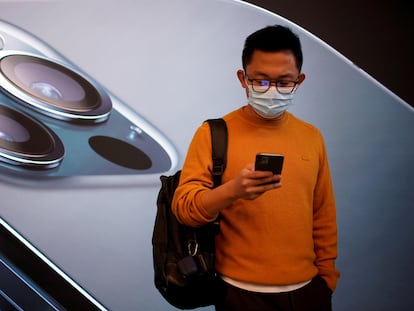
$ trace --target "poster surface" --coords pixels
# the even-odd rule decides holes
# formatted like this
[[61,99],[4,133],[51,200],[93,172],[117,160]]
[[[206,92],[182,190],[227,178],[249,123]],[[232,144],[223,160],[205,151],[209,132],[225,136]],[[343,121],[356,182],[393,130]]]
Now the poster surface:
[[[0,217],[109,310],[172,310],[153,287],[151,238],[156,208],[155,204],[161,174],[168,174],[180,168],[194,131],[206,118],[219,117],[245,104],[246,100],[235,73],[241,66],[241,52],[245,36],[270,23],[287,25],[301,37],[305,57],[303,70],[308,77],[297,93],[291,112],[317,126],[325,137],[337,199],[339,234],[339,256],[337,264],[342,273],[334,298],[335,310],[355,310],[363,306],[403,310],[408,304],[409,293],[401,289],[414,278],[410,264],[414,258],[412,252],[407,253],[406,245],[413,245],[414,230],[409,221],[414,215],[411,205],[414,199],[408,174],[414,172],[412,139],[414,114],[409,106],[330,47],[304,29],[279,16],[239,1],[206,0],[144,1],[0,1],[0,8],[0,87]],[[15,83],[28,72],[41,71],[50,80],[24,79],[21,86]],[[399,298],[389,302],[377,297],[381,284],[388,284],[386,290]],[[83,101],[84,96],[93,96],[91,106]],[[78,104],[73,106],[64,101],[68,98]]]

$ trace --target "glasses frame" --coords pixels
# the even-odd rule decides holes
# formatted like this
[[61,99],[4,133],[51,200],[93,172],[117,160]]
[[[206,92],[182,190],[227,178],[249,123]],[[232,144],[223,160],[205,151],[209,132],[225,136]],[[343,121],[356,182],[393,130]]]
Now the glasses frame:
[[[299,82],[299,79],[293,80],[279,80],[259,79],[253,79],[249,78],[246,74],[247,81],[248,80],[251,84],[253,91],[260,93],[265,93],[270,89],[272,85],[275,85],[277,92],[284,95],[290,94],[294,93]],[[255,89],[254,81],[255,82],[260,82],[263,81],[267,81],[269,86],[265,89],[261,89],[259,90]],[[290,82],[294,83],[289,92],[284,91],[284,89],[289,88],[291,87],[282,86],[281,84],[284,83],[290,83]]]

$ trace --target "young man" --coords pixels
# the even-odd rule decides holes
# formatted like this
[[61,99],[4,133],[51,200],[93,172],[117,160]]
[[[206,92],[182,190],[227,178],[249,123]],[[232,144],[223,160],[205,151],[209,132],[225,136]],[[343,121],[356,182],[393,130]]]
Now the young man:
[[[286,27],[275,25],[259,30],[247,37],[242,56],[243,70],[237,70],[237,76],[246,93],[248,104],[224,116],[228,129],[228,157],[222,185],[213,190],[210,131],[206,122],[197,130],[190,145],[183,168],[180,183],[173,200],[173,211],[181,222],[191,226],[200,226],[215,219],[220,212],[220,232],[216,239],[216,269],[222,280],[223,289],[216,305],[218,311],[278,310],[313,311],[331,310],[331,297],[336,285],[339,274],[334,265],[337,254],[337,231],[335,203],[327,156],[322,135],[315,127],[297,118],[287,111],[294,94],[305,79],[305,74],[301,72],[303,58],[299,38]],[[254,171],[255,154],[259,152],[281,153],[285,156],[282,175],[274,175],[269,171]]]

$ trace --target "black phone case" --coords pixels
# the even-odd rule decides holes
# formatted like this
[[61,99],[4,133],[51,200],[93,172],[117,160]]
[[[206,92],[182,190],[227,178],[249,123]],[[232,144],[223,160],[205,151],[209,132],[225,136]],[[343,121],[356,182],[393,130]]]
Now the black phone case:
[[272,171],[274,175],[275,174],[281,174],[283,166],[284,158],[285,157],[281,154],[261,153],[260,153],[256,155],[255,170],[268,171]]

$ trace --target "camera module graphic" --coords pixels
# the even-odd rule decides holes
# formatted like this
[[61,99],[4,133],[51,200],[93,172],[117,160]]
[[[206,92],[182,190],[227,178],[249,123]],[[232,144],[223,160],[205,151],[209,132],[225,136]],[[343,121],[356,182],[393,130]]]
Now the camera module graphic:
[[96,81],[67,60],[51,47],[33,35],[5,21],[0,21],[0,174],[3,178],[50,181],[63,180],[93,178],[93,183],[99,183],[97,177],[122,177],[123,183],[127,180],[146,182],[159,174],[174,169],[177,164],[177,153],[174,147],[164,135],[146,120],[103,87]]

